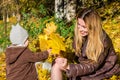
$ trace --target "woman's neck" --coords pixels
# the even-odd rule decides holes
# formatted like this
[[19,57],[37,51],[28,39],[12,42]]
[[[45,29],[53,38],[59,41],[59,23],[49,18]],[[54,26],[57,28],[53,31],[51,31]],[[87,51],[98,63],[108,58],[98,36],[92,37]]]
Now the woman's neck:
[[87,36],[83,36],[85,37],[82,37],[83,44],[87,39]]

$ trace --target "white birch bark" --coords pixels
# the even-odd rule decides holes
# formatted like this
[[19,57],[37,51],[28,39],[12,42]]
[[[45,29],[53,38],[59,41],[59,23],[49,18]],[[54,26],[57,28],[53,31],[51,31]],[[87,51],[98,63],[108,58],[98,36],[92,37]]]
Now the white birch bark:
[[55,17],[58,18],[63,19],[64,13],[64,8],[63,10],[64,5],[63,4],[63,0],[55,0]]
[[7,11],[7,22],[9,22],[9,15]]
[[66,18],[68,22],[70,21],[75,17],[76,13],[76,0],[68,0],[67,6],[66,10],[67,10]]
[[76,13],[76,0],[55,0],[55,16],[56,18],[65,19],[69,22],[70,21],[75,17]]

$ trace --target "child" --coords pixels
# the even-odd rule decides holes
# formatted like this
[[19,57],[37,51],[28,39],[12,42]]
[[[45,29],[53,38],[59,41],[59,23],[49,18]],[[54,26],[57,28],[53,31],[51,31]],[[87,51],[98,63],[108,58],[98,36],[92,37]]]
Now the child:
[[33,52],[29,50],[28,47],[28,35],[27,31],[18,24],[16,26],[12,26],[12,28],[10,34],[10,40],[12,44],[8,47],[6,49],[6,76],[7,80],[38,80],[38,77],[35,66],[35,62],[41,61],[47,59],[49,54],[51,50],[48,50],[43,52],[31,53]]

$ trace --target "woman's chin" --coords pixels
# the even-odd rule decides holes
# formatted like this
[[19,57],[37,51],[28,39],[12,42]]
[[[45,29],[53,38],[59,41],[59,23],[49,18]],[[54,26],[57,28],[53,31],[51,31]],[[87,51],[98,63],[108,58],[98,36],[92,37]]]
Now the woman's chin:
[[83,37],[88,36],[85,34],[80,35]]

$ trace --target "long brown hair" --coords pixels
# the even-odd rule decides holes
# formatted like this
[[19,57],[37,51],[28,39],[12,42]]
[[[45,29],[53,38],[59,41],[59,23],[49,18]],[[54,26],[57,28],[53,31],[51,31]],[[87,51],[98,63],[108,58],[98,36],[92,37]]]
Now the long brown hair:
[[[81,12],[77,14],[77,21],[79,17],[80,18],[83,19],[88,29],[88,37],[87,35],[88,39],[87,37],[88,40],[86,48],[86,55],[88,59],[92,59],[93,60],[98,61],[98,59],[101,53],[104,51],[103,42],[104,39],[102,38],[104,38],[103,35],[102,25],[100,16],[98,14],[95,10],[91,9],[86,9]],[[83,43],[82,41],[82,37],[78,30],[77,23],[76,21],[76,25],[74,30],[75,38],[76,50],[75,50],[77,55],[81,55],[81,51],[82,43]]]

